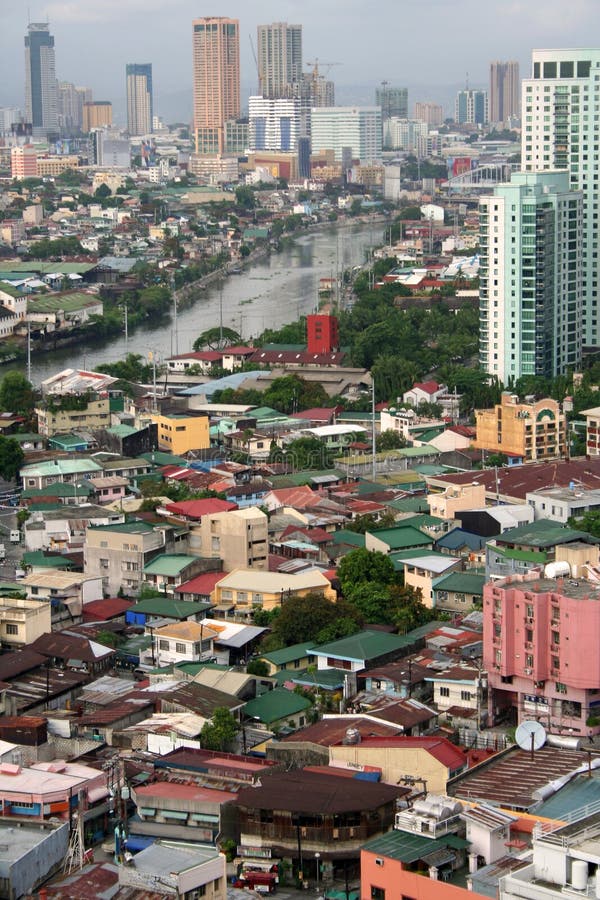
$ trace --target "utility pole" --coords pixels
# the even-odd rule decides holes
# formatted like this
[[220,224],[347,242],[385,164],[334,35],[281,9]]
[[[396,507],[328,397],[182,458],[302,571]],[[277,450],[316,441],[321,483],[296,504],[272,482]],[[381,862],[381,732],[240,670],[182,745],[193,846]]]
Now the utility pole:
[[125,346],[125,352],[127,355],[128,349],[128,308],[126,303],[124,306],[124,324]]
[[375,394],[375,384],[373,376],[372,376],[372,481],[375,482],[377,472],[376,449],[376,431]]
[[27,379],[31,384],[31,333],[30,335],[31,328],[31,324],[28,319],[27,326]]

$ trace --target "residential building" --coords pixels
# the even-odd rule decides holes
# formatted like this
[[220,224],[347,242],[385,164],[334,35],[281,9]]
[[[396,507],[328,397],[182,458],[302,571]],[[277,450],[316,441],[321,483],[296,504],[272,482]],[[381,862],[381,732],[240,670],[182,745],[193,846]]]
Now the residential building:
[[440,493],[435,492],[428,494],[426,498],[430,514],[446,520],[453,520],[457,518],[457,512],[462,510],[475,509],[485,507],[486,500],[485,493],[485,487],[474,481],[471,485],[449,486]]
[[214,846],[162,840],[158,840],[134,855],[129,864],[119,866],[119,888],[139,892],[155,893],[158,886],[161,894],[185,897],[191,896],[202,897],[206,900],[227,900],[227,888],[226,859]]
[[570,519],[580,517],[590,511],[600,510],[600,490],[585,490],[574,482],[567,488],[553,488],[528,492],[526,496],[527,503],[533,508],[535,519],[547,519],[566,525]]
[[460,125],[485,125],[489,122],[488,107],[488,95],[486,90],[480,90],[467,89],[458,91],[455,102],[455,122]]
[[127,131],[130,136],[147,135],[152,132],[153,112],[152,64],[131,63],[126,65],[127,122]]
[[61,133],[68,136],[75,135],[81,132],[83,124],[83,103],[92,101],[92,92],[90,88],[76,86],[71,82],[59,81],[57,87],[58,117],[58,123]]
[[11,148],[11,176],[13,179],[20,180],[33,177],[37,177],[37,152],[35,148],[31,143]]
[[315,657],[319,670],[328,668],[341,669],[349,673],[361,672],[366,669],[392,661],[404,655],[406,651],[406,640],[403,636],[376,631],[365,630],[349,637],[340,639],[312,648],[311,653]]
[[267,652],[260,655],[260,660],[266,663],[268,667],[268,674],[273,675],[282,671],[290,671],[306,669],[313,661],[312,648],[316,645],[312,640],[311,642],[296,644],[279,650]]
[[289,98],[297,95],[297,89],[302,81],[302,26],[279,21],[268,25],[258,25],[257,30],[257,59],[259,86],[259,91],[262,97],[272,99]]
[[[596,598],[597,575],[587,582],[584,565],[579,580],[545,577],[537,573],[495,581],[484,586],[484,665],[488,672],[489,696],[489,723],[493,725],[506,720],[517,723],[527,719],[537,719],[551,732],[586,736],[600,734],[600,667],[595,649],[600,638],[600,607]],[[555,563],[557,576],[561,568]],[[547,566],[545,572],[555,570]]]
[[437,128],[443,124],[444,118],[443,107],[438,104],[430,102],[416,102],[414,110],[414,118],[424,122],[431,128]]
[[0,819],[0,839],[4,848],[3,858],[0,862],[0,878],[7,887],[6,897],[23,897],[35,894],[49,878],[55,874],[63,864],[68,851],[70,828],[67,822],[37,822],[30,824],[21,819],[13,823],[6,819]]
[[151,634],[154,647],[153,658],[157,667],[186,662],[199,662],[212,659],[213,653],[213,642],[219,633],[201,620],[200,622],[184,621],[158,627],[153,629]]
[[472,572],[451,571],[442,575],[434,580],[432,584],[433,592],[433,604],[434,608],[449,612],[463,613],[474,607],[481,608],[483,596],[483,586],[485,582],[485,575]]
[[[273,734],[285,728],[286,731],[304,727],[308,718],[308,711],[313,707],[309,699],[284,687],[276,687],[247,702],[243,711],[244,719],[258,731],[267,731]],[[259,743],[265,735],[257,735],[255,743]]]
[[300,100],[291,98],[271,98],[255,96],[250,96],[249,104],[248,149],[253,152],[260,151],[292,152],[296,150],[298,139],[300,135]]
[[528,403],[520,403],[518,397],[508,392],[503,392],[500,404],[496,404],[493,409],[475,410],[477,435],[473,445],[490,453],[500,453],[518,462],[560,458],[565,454],[566,438],[566,418],[558,402],[548,398]]
[[567,172],[514,173],[509,184],[496,186],[493,194],[480,200],[480,362],[483,369],[504,382],[527,375],[534,375],[552,378],[578,366],[581,360],[584,256],[582,193],[571,188]]
[[82,429],[89,430],[96,430],[108,428],[111,424],[110,397],[108,392],[101,393],[76,395],[69,394],[62,396],[57,395],[47,398],[35,410],[38,421],[38,430],[40,434],[49,437],[59,434],[63,434]]
[[161,593],[173,595],[176,586],[200,573],[204,567],[203,561],[195,556],[180,554],[162,554],[155,557],[144,566],[143,573],[143,582],[146,586],[155,588],[157,593]]
[[397,88],[389,86],[387,82],[383,82],[381,87],[376,88],[375,97],[375,105],[381,107],[382,115],[382,122],[384,123],[391,118],[407,119],[408,115],[408,88]]
[[67,459],[55,459],[37,463],[33,463],[23,466],[20,471],[20,475],[24,488],[43,488],[55,483],[61,483],[66,482],[75,484],[95,475],[100,475],[103,470],[101,465],[92,459],[85,458]]
[[[318,864],[326,879],[332,878],[334,862],[344,858],[358,861],[360,845],[367,839],[385,832],[393,824],[396,801],[406,791],[396,786],[370,783],[338,774],[296,770],[287,772],[273,772],[253,786],[240,790],[235,801],[241,834],[240,843],[246,855],[252,847],[270,847],[273,859],[291,858],[295,869],[313,875]],[[299,852],[298,829],[300,829],[301,844]]]
[[405,584],[421,594],[422,602],[429,608],[433,608],[435,599],[434,584],[438,578],[451,572],[460,572],[463,566],[462,559],[440,553],[436,554],[432,553],[427,555],[417,554],[411,558],[410,554],[402,554],[401,561],[403,563],[404,579]]
[[58,128],[57,89],[55,66],[54,38],[50,33],[48,23],[29,23],[25,42],[25,111],[26,121],[32,125],[34,137],[46,138],[52,134],[56,135]]
[[248,507],[243,509],[220,512],[204,515],[199,524],[191,524],[189,541],[191,553],[196,553],[202,557],[222,560],[224,571],[231,571],[236,568],[268,570],[268,519],[265,513],[256,507]]
[[379,163],[382,158],[382,130],[381,109],[377,107],[322,107],[311,109],[311,137],[313,154],[329,150],[333,151],[335,160],[341,162],[347,159],[358,160],[362,163]]
[[528,524],[505,530],[487,543],[486,552],[486,574],[488,578],[494,580],[527,573],[532,569],[542,567],[554,562],[567,563],[566,569],[576,577],[581,567],[589,566],[594,567],[600,563],[600,552],[597,539],[583,531],[572,529],[550,519],[539,519]]
[[490,122],[496,124],[510,124],[512,120],[520,120],[520,99],[521,85],[519,73],[519,63],[515,61],[502,62],[494,61],[490,65],[489,114]]
[[0,597],[0,640],[3,646],[18,648],[26,646],[33,642],[40,635],[51,631],[51,606],[46,600]]
[[16,764],[0,772],[0,795],[2,816],[27,817],[29,821],[37,823],[51,818],[68,823],[74,811],[79,810],[86,823],[92,823],[99,815],[103,818],[108,806],[101,802],[109,797],[106,772],[84,765],[57,759],[51,762],[38,762],[26,768]]
[[249,144],[249,124],[246,119],[238,120],[233,119],[225,122],[224,127],[224,152],[227,154],[233,154],[239,156],[246,154]]
[[103,129],[112,127],[113,120],[112,111],[112,103],[109,101],[92,101],[83,103],[83,131],[88,134],[96,129]]
[[598,143],[600,132],[599,122],[584,107],[596,107],[600,98],[600,82],[595,81],[600,59],[600,49],[533,50],[531,77],[524,79],[522,85],[522,168],[526,171],[567,170],[570,190],[583,192],[583,234],[580,242],[583,256],[583,345],[596,347],[600,341],[600,335],[597,311],[600,297],[597,279],[598,238],[597,233],[597,207],[600,197],[600,188],[597,180],[589,177],[590,168],[589,154]]
[[591,457],[600,457],[600,407],[596,407],[581,411],[580,415],[585,418],[586,428],[586,456]]
[[402,397],[403,402],[409,404],[418,409],[420,403],[428,403],[432,404],[439,403],[440,398],[449,392],[447,386],[432,380],[424,382],[416,382],[409,390],[405,391]]
[[84,573],[102,577],[103,592],[108,596],[116,596],[120,590],[131,596],[136,596],[141,590],[144,566],[158,555],[175,549],[174,534],[171,526],[152,525],[143,521],[134,521],[129,523],[87,528],[84,550]]
[[206,154],[223,152],[225,122],[240,118],[240,79],[239,20],[222,17],[203,17],[193,20],[193,124],[196,152]]
[[[386,149],[400,150],[412,153],[414,153],[422,141],[427,138],[428,132],[428,126],[424,122],[417,120],[412,120],[404,118],[393,117],[383,121],[383,144]],[[422,156],[426,154],[416,154]]]
[[166,412],[152,414],[152,420],[158,427],[158,446],[160,450],[167,451],[177,456],[196,450],[206,449],[210,446],[209,419],[205,413],[187,413]]
[[214,600],[216,606],[223,613],[232,612],[237,615],[251,615],[254,610],[259,609],[272,610],[295,598],[317,593],[330,600],[336,600],[336,594],[327,578],[317,569],[309,570],[291,575],[284,573],[237,568],[215,585]]

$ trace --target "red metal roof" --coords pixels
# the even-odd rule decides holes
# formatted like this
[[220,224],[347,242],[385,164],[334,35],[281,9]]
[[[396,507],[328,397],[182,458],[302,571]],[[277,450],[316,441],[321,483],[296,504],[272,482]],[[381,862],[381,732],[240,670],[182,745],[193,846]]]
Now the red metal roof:
[[133,606],[133,601],[120,598],[108,598],[89,602],[84,605],[83,610],[83,622],[103,621],[123,615],[132,604]]
[[[498,475],[502,496],[525,502],[527,492],[553,487],[567,487],[572,480],[580,485],[582,490],[600,489],[600,459],[578,458],[574,460],[557,460],[549,462],[529,463],[517,466],[498,468]],[[435,477],[429,480],[439,486],[470,484],[475,480],[473,471]],[[494,468],[477,471],[476,478],[479,484],[484,484],[487,492],[496,492],[496,477]]]
[[175,589],[175,593],[191,593],[206,596],[210,595],[214,589],[215,585],[229,573],[227,572],[205,572],[181,584]]
[[401,749],[406,748],[424,749],[451,771],[458,769],[465,765],[467,761],[464,752],[458,748],[445,738],[431,737],[410,737],[401,735],[383,738],[377,737],[367,737],[362,739],[361,743],[371,747],[392,748],[397,747]]
[[238,508],[237,504],[217,498],[206,498],[204,499],[188,500],[166,504],[166,509],[173,514],[190,519],[201,519],[203,516],[223,512],[234,510]]
[[180,800],[187,800],[191,802],[210,802],[219,804],[236,797],[236,793],[228,791],[207,788],[194,784],[182,784],[172,781],[160,781],[150,784],[135,788],[136,799],[142,798],[147,799],[153,797]]
[[419,389],[431,395],[435,393],[440,390],[440,386],[437,382],[433,381],[429,381],[427,382],[417,383],[413,384],[411,390]]

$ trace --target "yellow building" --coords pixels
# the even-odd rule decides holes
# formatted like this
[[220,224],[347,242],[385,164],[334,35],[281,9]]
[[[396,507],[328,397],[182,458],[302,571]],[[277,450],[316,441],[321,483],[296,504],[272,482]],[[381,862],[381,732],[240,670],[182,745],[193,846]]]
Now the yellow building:
[[38,430],[40,434],[50,437],[60,434],[65,434],[75,430],[90,430],[105,429],[110,426],[110,399],[108,393],[104,392],[96,395],[53,395],[47,398],[44,404],[35,410],[38,420]]
[[68,170],[77,169],[79,166],[79,158],[75,155],[53,155],[55,156],[38,157],[37,162],[37,173],[38,177],[49,176],[56,176]]
[[209,422],[208,414],[176,413],[158,413],[152,415],[152,421],[158,425],[158,443],[159,449],[176,455],[182,455],[194,450],[207,449],[210,445]]
[[51,605],[49,601],[43,600],[0,597],[0,640],[2,644],[17,648],[23,647],[30,644],[42,635],[51,631]]
[[518,397],[508,392],[503,392],[500,403],[494,409],[476,410],[476,439],[473,446],[491,453],[501,453],[507,456],[530,461],[556,458],[564,455],[566,443],[566,418],[557,402],[548,398],[529,403],[519,403]]
[[445,794],[448,780],[466,767],[463,754],[443,738],[431,738],[423,737],[415,739],[402,738],[386,742],[384,738],[377,742],[378,746],[369,746],[367,742],[350,745],[334,745],[329,748],[330,765],[359,771],[366,766],[372,766],[381,769],[381,779],[383,783],[407,785],[412,777],[426,782],[428,792]]
[[83,130],[86,134],[95,128],[111,127],[112,123],[112,103],[108,101],[95,101],[83,104]]
[[317,593],[329,600],[335,601],[337,596],[328,579],[319,571],[315,570],[291,575],[278,572],[261,571],[253,569],[236,569],[215,585],[213,599],[216,606],[229,610],[233,609],[238,615],[249,615],[256,609],[270,610],[279,608],[285,603],[312,593]]
[[432,493],[427,496],[427,500],[430,515],[447,520],[452,520],[456,518],[456,512],[481,508],[486,506],[485,486],[474,483],[467,485],[452,485],[448,487],[441,493]]

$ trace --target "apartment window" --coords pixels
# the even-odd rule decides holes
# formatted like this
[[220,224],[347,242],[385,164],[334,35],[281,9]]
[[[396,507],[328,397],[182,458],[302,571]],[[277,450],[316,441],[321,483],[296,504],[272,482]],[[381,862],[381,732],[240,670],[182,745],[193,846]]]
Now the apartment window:
[[556,692],[562,694],[567,694],[567,687],[564,683],[556,682],[555,685]]
[[527,618],[533,618],[534,614],[534,609],[533,605],[527,603],[526,608],[526,613],[525,613]]
[[18,635],[19,631],[19,630],[18,626],[14,624],[8,623],[6,626],[6,631],[7,635]]
[[385,900],[385,889],[379,887],[371,886],[371,900]]
[[530,668],[533,667],[534,663],[534,659],[532,655],[526,655],[525,659],[525,663],[526,667]]
[[472,696],[470,691],[462,690],[461,693],[461,700],[466,701],[470,701]]
[[159,641],[159,649],[168,651],[170,648],[170,644],[168,640],[162,639],[160,640]]
[[439,692],[441,697],[449,697],[450,695],[450,690],[448,687],[442,686]]
[[560,642],[560,636],[558,631],[552,631],[551,635],[552,637],[552,644],[558,645]]
[[182,654],[186,653],[186,643],[176,642],[175,647],[176,654],[177,653]]

